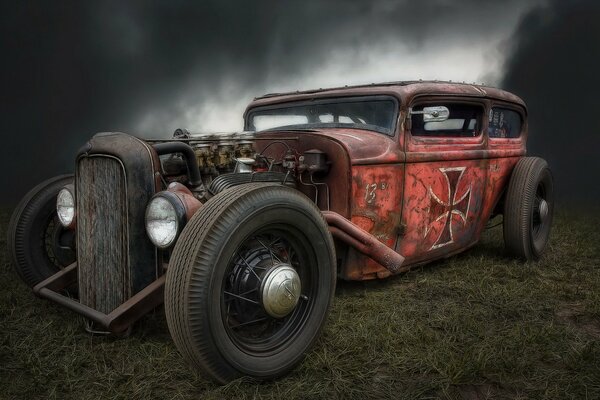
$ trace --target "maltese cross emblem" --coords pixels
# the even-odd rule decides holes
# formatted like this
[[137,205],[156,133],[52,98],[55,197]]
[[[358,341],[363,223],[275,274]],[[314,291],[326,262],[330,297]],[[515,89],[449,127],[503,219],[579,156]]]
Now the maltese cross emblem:
[[425,237],[430,233],[432,223],[444,220],[444,225],[437,238],[430,250],[436,249],[445,246],[454,242],[454,235],[453,231],[454,221],[454,215],[458,216],[462,221],[462,225],[466,224],[471,194],[471,186],[462,194],[457,193],[458,185],[467,167],[454,167],[450,168],[438,168],[443,175],[447,184],[447,200],[443,200],[444,196],[439,196],[435,194],[430,185],[428,190],[430,201],[429,213],[430,217],[429,224],[425,232]]

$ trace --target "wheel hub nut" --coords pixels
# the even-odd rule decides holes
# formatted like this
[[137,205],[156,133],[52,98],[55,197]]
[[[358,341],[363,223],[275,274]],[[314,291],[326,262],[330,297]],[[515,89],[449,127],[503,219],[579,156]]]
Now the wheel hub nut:
[[297,304],[301,293],[301,282],[297,271],[288,264],[280,264],[267,271],[263,277],[263,282],[261,286],[262,302],[265,311],[271,316],[275,318],[283,318],[293,311]]
[[539,212],[540,220],[544,221],[547,218],[549,210],[548,203],[543,199],[541,199],[539,205]]

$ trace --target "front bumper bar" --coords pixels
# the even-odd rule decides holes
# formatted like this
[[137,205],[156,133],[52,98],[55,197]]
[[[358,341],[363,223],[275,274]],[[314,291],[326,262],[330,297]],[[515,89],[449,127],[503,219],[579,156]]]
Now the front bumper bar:
[[124,332],[136,321],[163,302],[164,294],[165,274],[160,277],[108,314],[97,311],[69,297],[60,294],[59,292],[77,282],[77,263],[74,263],[36,285],[33,290],[37,296],[51,300],[89,319],[108,331],[116,334]]

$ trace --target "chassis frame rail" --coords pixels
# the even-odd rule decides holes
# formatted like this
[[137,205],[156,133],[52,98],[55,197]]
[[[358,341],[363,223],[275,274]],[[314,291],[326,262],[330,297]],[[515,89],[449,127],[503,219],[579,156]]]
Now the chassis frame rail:
[[129,328],[132,324],[154,308],[163,303],[164,295],[165,274],[161,276],[108,314],[100,312],[80,303],[76,300],[59,293],[77,281],[77,263],[73,263],[36,285],[33,290],[37,296],[53,301],[95,322],[100,326],[110,332],[116,334],[123,332]]

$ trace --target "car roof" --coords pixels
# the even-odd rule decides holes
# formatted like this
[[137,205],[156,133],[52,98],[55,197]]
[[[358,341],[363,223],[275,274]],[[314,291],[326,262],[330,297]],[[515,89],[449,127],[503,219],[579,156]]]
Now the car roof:
[[308,100],[318,98],[341,96],[386,95],[390,95],[400,98],[405,105],[415,97],[423,95],[441,95],[486,98],[510,102],[521,106],[526,109],[524,101],[516,95],[498,88],[471,83],[460,83],[448,81],[430,81],[417,80],[413,81],[401,81],[337,87],[330,88],[277,93],[271,93],[255,98],[247,108],[296,100]]

